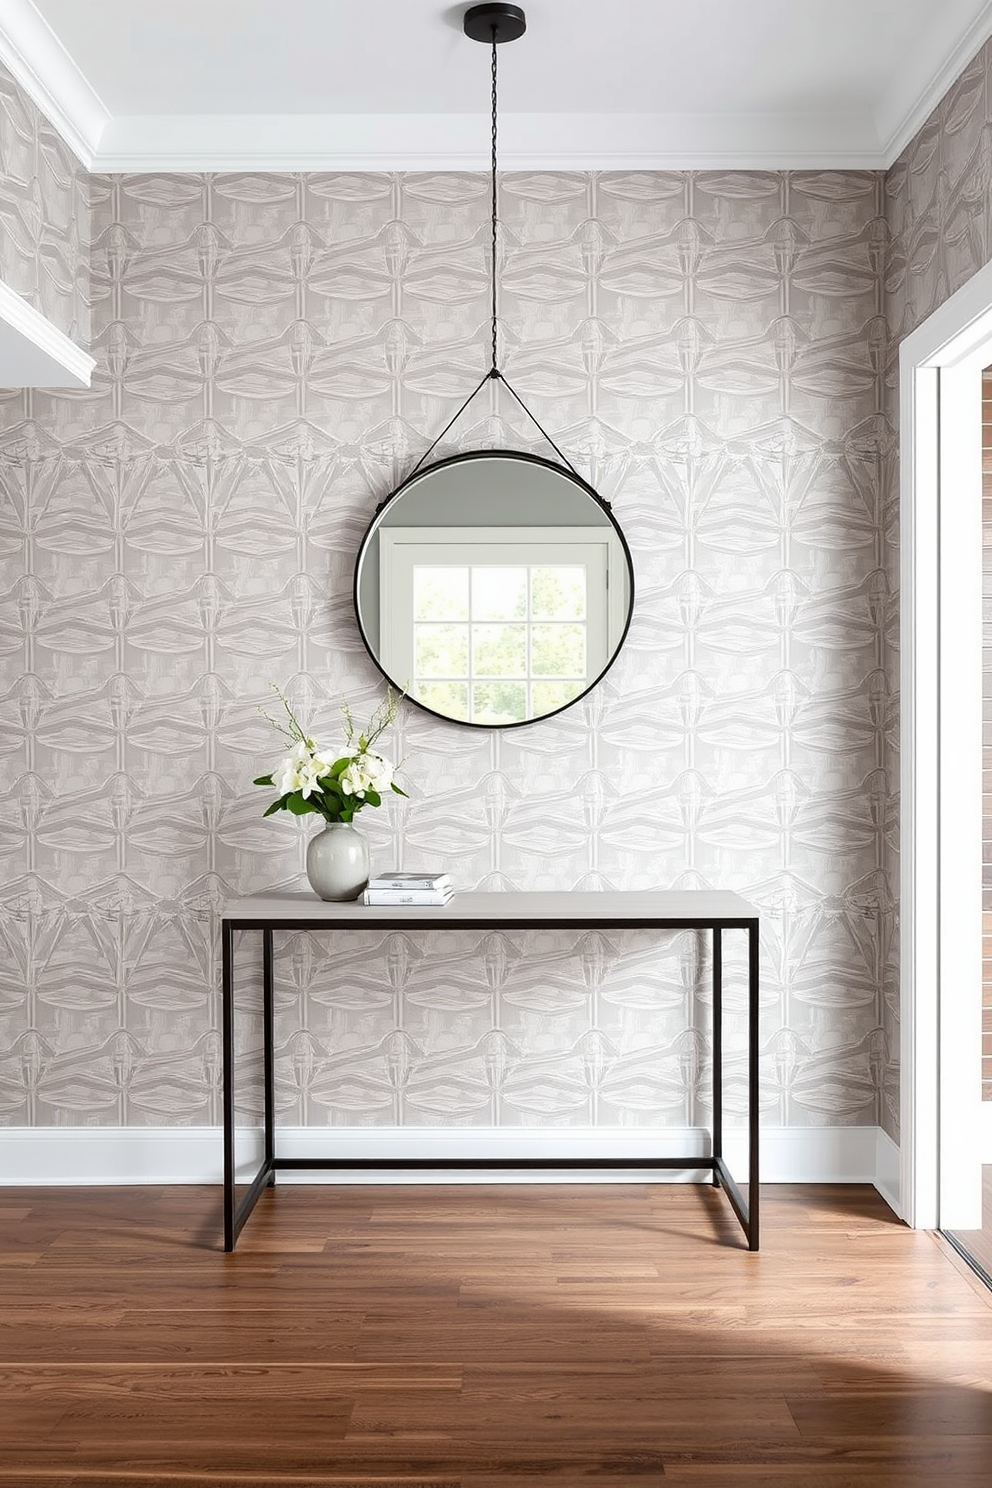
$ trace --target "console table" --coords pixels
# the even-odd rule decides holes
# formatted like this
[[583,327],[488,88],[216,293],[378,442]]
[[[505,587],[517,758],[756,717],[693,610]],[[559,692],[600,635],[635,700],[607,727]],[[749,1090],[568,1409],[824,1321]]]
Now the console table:
[[[466,1169],[702,1169],[712,1174],[712,1184],[724,1190],[742,1226],[750,1251],[758,1250],[759,1160],[758,1060],[759,910],[734,893],[718,891],[459,893],[444,907],[368,907],[355,903],[326,903],[307,893],[248,897],[226,903],[222,913],[223,1103],[224,1130],[224,1249],[230,1252],[263,1189],[274,1182],[276,1172],[297,1169],[357,1170]],[[274,1100],[273,934],[277,931],[387,931],[400,929],[443,933],[447,930],[708,930],[712,935],[713,1060],[711,1155],[661,1158],[435,1159],[286,1158],[277,1156]],[[235,1100],[234,936],[236,931],[261,931],[263,986],[263,1159],[239,1205],[235,1193]],[[748,1172],[746,1201],[723,1158],[722,935],[731,929],[746,932],[748,947]]]

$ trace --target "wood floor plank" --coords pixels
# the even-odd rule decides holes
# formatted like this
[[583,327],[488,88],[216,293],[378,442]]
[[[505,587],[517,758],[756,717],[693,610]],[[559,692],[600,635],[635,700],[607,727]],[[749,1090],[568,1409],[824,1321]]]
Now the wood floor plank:
[[989,1488],[992,1481],[992,1297],[938,1241],[900,1226],[870,1188],[768,1188],[764,1195],[763,1250],[749,1255],[712,1188],[660,1185],[282,1187],[265,1193],[233,1256],[219,1250],[219,1199],[214,1189],[9,1190],[0,1201],[0,1488],[356,1488],[560,1488],[755,1483],[794,1488]]
[[986,1437],[992,1446],[992,1393],[986,1390],[952,1386],[922,1389],[908,1386],[903,1388],[849,1391],[828,1390],[813,1396],[789,1393],[786,1402],[800,1432],[805,1437],[822,1437],[836,1434],[837,1423],[842,1422],[845,1440],[878,1442],[881,1438],[895,1438]]

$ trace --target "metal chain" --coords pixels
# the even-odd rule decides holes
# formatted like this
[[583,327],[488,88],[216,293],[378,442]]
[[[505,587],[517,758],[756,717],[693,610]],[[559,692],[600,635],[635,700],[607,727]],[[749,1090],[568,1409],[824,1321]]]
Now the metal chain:
[[497,341],[497,216],[498,210],[497,189],[497,29],[495,23],[492,28],[492,48],[491,71],[492,80],[491,169],[492,202],[491,223],[492,295],[492,317],[491,326],[492,348],[492,373],[498,372]]

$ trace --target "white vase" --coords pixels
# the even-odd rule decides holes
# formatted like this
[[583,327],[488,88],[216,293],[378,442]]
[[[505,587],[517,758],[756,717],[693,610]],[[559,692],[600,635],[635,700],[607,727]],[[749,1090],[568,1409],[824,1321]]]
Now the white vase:
[[357,899],[367,886],[370,869],[370,856],[367,838],[349,823],[326,823],[323,829],[310,838],[307,850],[306,863],[307,876],[314,892],[324,901],[349,901]]

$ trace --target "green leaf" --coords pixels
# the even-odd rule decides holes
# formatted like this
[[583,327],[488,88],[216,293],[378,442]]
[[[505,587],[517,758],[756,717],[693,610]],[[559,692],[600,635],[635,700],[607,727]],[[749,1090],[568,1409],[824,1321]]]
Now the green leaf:
[[391,785],[391,790],[396,794],[409,799],[408,793],[401,789],[394,781]]
[[266,776],[256,778],[252,783],[259,786],[272,786],[274,783],[271,774]]
[[287,799],[283,797],[271,804],[263,814],[263,819],[270,816],[280,810],[285,809]]
[[299,816],[317,811],[317,806],[308,799],[303,797],[300,793],[295,792],[287,797],[287,806],[291,813]]
[[377,807],[381,805],[381,797],[375,790],[370,787],[366,790],[365,797],[365,804]]

